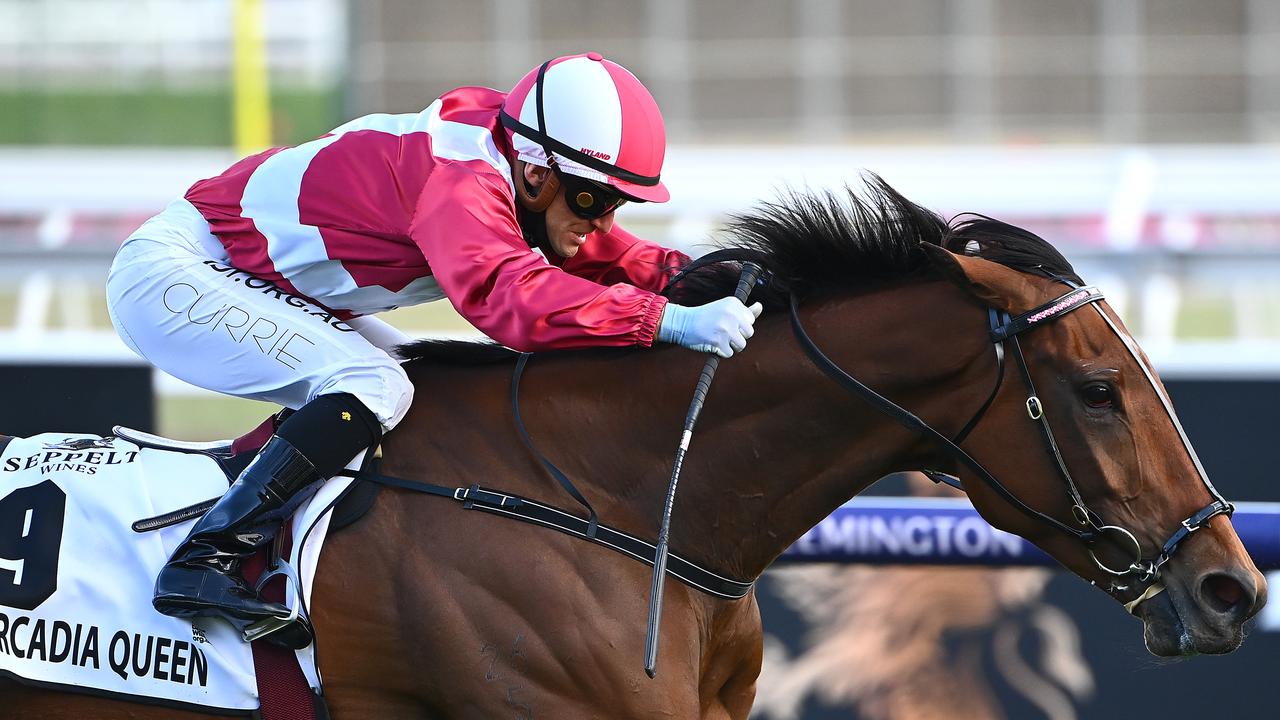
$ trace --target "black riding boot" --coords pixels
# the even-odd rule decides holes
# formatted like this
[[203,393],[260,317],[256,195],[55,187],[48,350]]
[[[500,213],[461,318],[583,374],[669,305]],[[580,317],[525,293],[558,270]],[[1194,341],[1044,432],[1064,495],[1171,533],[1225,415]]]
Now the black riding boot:
[[[274,435],[216,505],[200,519],[160,572],[156,580],[153,606],[163,614],[178,617],[213,616],[226,618],[242,634],[253,623],[263,620],[288,617],[289,611],[283,604],[262,601],[240,575],[241,562],[272,541],[284,519],[317,489],[323,477],[308,459],[285,439]],[[299,642],[282,637],[273,639],[289,644]]]

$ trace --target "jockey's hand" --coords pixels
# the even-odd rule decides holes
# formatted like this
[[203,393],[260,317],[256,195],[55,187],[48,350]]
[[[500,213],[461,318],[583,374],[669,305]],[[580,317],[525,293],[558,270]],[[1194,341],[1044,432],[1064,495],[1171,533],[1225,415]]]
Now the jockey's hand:
[[700,352],[709,352],[727,358],[744,349],[747,341],[754,333],[753,324],[764,308],[759,302],[748,307],[734,297],[728,297],[704,305],[692,307],[670,303],[666,305],[658,330],[658,340],[676,344]]

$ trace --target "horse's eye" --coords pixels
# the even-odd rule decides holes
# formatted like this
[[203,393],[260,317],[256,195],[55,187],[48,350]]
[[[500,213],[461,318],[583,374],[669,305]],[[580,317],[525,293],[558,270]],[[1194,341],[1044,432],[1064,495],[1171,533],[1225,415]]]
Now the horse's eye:
[[1101,408],[1110,407],[1113,403],[1113,392],[1109,385],[1102,383],[1094,383],[1085,386],[1082,390],[1083,397],[1087,405],[1094,408]]

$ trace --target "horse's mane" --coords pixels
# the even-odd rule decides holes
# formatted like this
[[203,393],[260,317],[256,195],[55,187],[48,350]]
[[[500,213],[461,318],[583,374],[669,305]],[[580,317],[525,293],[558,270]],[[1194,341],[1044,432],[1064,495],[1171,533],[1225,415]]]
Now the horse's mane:
[[[398,355],[408,362],[450,366],[462,366],[469,367],[482,365],[511,364],[519,357],[519,352],[490,341],[422,339],[401,345],[397,348]],[[580,357],[590,355],[602,357],[622,355],[633,352],[635,348],[623,348],[608,347],[572,350]]]
[[[787,193],[779,200],[763,203],[754,210],[732,216],[727,226],[725,247],[744,248],[758,253],[771,277],[769,284],[753,293],[753,300],[763,301],[767,309],[785,307],[791,291],[804,296],[849,291],[933,276],[923,244],[940,246],[957,253],[980,257],[1020,271],[1061,276],[1081,282],[1068,261],[1048,242],[1027,230],[978,214],[961,215],[948,222],[939,215],[907,199],[877,175],[869,174],[864,193],[848,187],[844,193]],[[682,304],[696,305],[731,295],[737,280],[737,269],[721,266],[696,270],[667,294]]]
[[[844,192],[788,193],[749,212],[733,215],[726,229],[724,247],[741,248],[757,252],[772,279],[751,296],[772,310],[786,307],[791,291],[806,296],[844,292],[934,276],[923,244],[941,246],[953,252],[980,257],[1020,271],[1059,276],[1082,282],[1066,259],[1049,242],[1020,227],[977,214],[960,215],[950,221],[902,196],[879,176],[869,174],[864,193],[848,187]],[[517,353],[492,343],[423,340],[403,346],[399,351],[405,359],[449,365],[472,365],[513,361]],[[666,293],[675,301],[697,306],[732,294],[737,281],[737,269],[722,265],[697,269]]]
[[513,362],[519,353],[504,346],[489,342],[454,340],[423,339],[402,345],[397,348],[398,354],[407,361],[428,363],[453,366],[471,366]]

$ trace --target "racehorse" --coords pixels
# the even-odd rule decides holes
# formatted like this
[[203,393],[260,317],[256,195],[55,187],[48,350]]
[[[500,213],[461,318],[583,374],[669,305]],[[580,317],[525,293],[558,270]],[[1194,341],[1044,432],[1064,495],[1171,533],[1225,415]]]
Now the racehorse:
[[[787,195],[732,221],[727,245],[746,248],[767,273],[752,297],[767,305],[748,350],[722,364],[685,463],[670,533],[672,552],[746,594],[726,600],[685,583],[667,583],[657,677],[649,680],[642,667],[650,567],[597,542],[407,489],[384,490],[364,518],[326,542],[311,604],[326,700],[334,718],[654,718],[745,719],[751,707],[762,658],[762,619],[748,587],[794,540],[841,504],[887,473],[917,469],[958,475],[978,510],[994,525],[1029,539],[1142,618],[1148,650],[1162,656],[1229,652],[1241,644],[1243,624],[1265,604],[1266,585],[1229,523],[1230,507],[1208,482],[1149,363],[1114,312],[1048,243],[1024,230],[980,215],[947,222],[874,178],[867,193]],[[671,347],[648,350],[556,352],[531,358],[518,387],[521,417],[539,451],[562,469],[608,527],[653,541],[683,418],[703,357]],[[403,423],[384,440],[381,472],[406,480],[460,487],[458,498],[503,507],[515,496],[568,510],[578,507],[519,436],[509,395],[516,355],[502,349],[421,343],[408,348],[417,401]],[[24,718],[198,717],[178,712],[6,684],[0,686],[0,705]],[[685,304],[730,295],[737,273],[712,267],[696,271],[673,291]],[[501,494],[465,493],[474,484]]]

